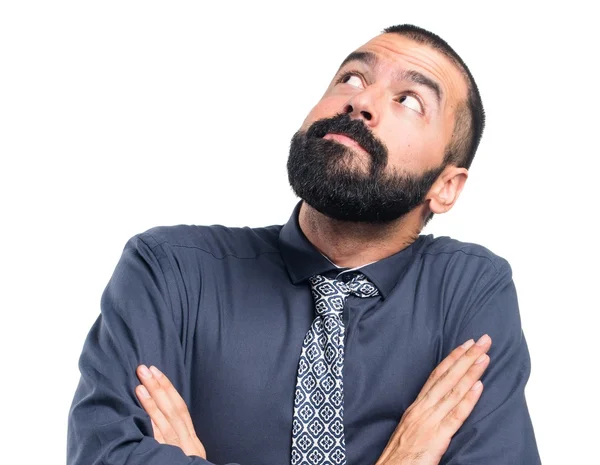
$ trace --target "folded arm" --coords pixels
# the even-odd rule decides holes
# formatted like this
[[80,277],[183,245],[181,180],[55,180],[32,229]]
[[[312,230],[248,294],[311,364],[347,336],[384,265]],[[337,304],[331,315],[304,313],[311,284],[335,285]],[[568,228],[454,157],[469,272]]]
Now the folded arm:
[[488,354],[490,358],[489,366],[482,379],[485,388],[482,396],[469,417],[453,438],[450,445],[441,461],[440,465],[496,465],[513,464],[535,465],[540,463],[534,432],[527,406],[524,391],[531,369],[529,351],[522,331],[516,292],[510,267],[503,259],[490,272],[483,276],[462,320],[447,336],[447,351],[458,342],[487,332],[494,342]]
[[157,442],[154,438],[151,421],[135,394],[139,381],[135,369],[141,364],[160,366],[188,405],[190,400],[190,388],[186,382],[186,371],[181,343],[173,319],[172,307],[177,304],[176,297],[169,291],[164,270],[171,271],[159,246],[152,248],[137,235],[128,242],[113,275],[102,296],[101,313],[87,336],[79,362],[81,377],[69,412],[68,425],[67,465],[199,465],[209,465],[208,461],[196,456],[188,456],[178,447]]

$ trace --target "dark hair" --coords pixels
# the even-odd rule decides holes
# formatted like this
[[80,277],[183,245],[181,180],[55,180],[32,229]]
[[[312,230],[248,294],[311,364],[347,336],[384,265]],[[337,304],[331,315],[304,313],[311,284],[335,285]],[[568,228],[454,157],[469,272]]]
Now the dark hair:
[[471,73],[466,65],[460,57],[445,41],[435,34],[419,27],[408,24],[387,27],[382,33],[395,33],[403,36],[418,43],[424,44],[442,53],[454,63],[462,73],[467,81],[468,89],[467,101],[459,103],[455,115],[455,123],[451,140],[446,150],[444,162],[468,169],[471,165],[481,138],[485,123],[485,114],[478,88]]

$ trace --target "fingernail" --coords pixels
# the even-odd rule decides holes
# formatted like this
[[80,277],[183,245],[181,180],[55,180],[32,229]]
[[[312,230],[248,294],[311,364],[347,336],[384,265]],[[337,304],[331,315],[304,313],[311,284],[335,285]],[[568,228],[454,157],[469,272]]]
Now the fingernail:
[[490,337],[486,334],[484,334],[477,342],[476,344],[479,346],[483,346],[484,345],[488,342],[489,342]]
[[475,361],[475,364],[479,364],[483,362],[486,358],[486,356],[487,355],[483,354]]
[[464,349],[468,349],[469,348],[474,344],[474,340],[472,339],[469,340],[462,344],[462,346]]
[[150,369],[150,370],[154,375],[156,378],[160,378],[163,375],[161,371],[156,368],[155,366],[151,366]]
[[142,397],[146,398],[150,398],[149,392],[147,390],[143,385],[140,385],[138,389],[139,392]]
[[152,374],[145,365],[142,365],[140,369],[140,371],[143,377],[148,378],[152,378]]
[[481,381],[477,381],[470,390],[475,391],[481,388],[482,387],[482,383]]

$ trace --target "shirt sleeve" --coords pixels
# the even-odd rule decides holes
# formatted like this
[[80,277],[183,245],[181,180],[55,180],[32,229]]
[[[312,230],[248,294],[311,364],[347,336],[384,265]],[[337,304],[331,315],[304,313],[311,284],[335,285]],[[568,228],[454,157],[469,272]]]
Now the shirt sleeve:
[[135,393],[135,388],[140,382],[134,370],[141,364],[155,365],[169,377],[188,405],[190,388],[186,382],[187,378],[182,347],[173,317],[172,304],[176,299],[163,271],[168,265],[160,244],[150,247],[139,234],[128,241],[118,264],[102,296],[101,313],[86,338],[79,361],[80,378],[68,416],[67,465],[210,465],[208,461],[196,456],[187,456],[179,447],[160,444],[154,440],[150,418],[141,405]]
[[521,325],[516,290],[513,282],[511,268],[506,260],[500,259],[498,263],[481,277],[472,298],[462,319],[448,339],[450,343],[446,348],[446,353],[471,338],[475,340],[487,332],[493,340],[489,353],[490,363],[481,379],[484,385],[483,393],[471,414],[453,438],[439,465],[537,465],[541,463],[532,424],[526,402],[524,390],[531,371],[530,356]]

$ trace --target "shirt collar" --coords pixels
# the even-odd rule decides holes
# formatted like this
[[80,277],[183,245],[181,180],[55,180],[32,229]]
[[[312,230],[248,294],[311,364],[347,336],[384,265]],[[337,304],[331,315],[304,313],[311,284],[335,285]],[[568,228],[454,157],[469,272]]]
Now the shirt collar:
[[[302,200],[295,207],[289,220],[280,230],[279,239],[279,246],[284,262],[292,283],[296,285],[314,275],[327,273],[339,269],[330,260],[318,251],[306,237],[299,226],[298,216]],[[361,273],[365,274],[377,287],[384,299],[390,294],[402,277],[416,253],[422,247],[426,236],[419,236],[417,240],[402,250],[390,256],[359,268]]]

